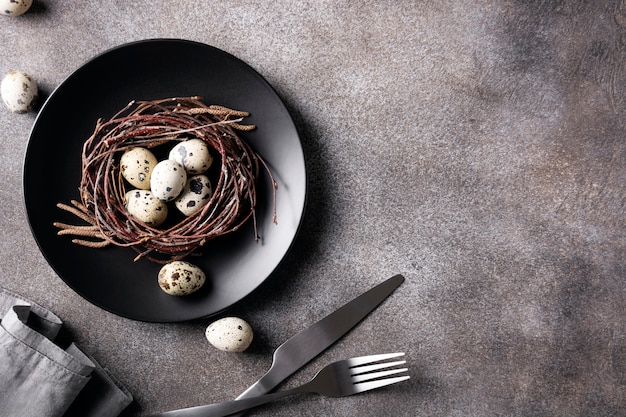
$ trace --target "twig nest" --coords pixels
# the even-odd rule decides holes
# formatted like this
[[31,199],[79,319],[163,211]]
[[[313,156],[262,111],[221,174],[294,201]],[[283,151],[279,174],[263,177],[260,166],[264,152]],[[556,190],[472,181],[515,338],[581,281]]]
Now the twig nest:
[[198,267],[189,262],[183,261],[173,261],[163,266],[158,275],[158,283],[163,291],[170,295],[179,296],[187,295],[197,291],[205,284],[206,277],[203,271]]
[[[79,236],[73,242],[80,245],[97,248],[113,245],[133,248],[138,254],[135,260],[143,258],[162,264],[172,261],[181,260],[194,253],[198,253],[205,244],[213,239],[235,232],[251,219],[254,239],[259,239],[256,226],[257,182],[261,169],[265,170],[273,186],[274,202],[273,220],[276,224],[276,184],[269,166],[236,132],[254,130],[254,125],[239,124],[248,113],[230,109],[221,106],[204,104],[198,96],[161,99],[150,101],[132,101],[107,120],[99,119],[92,134],[83,145],[81,181],[79,185],[80,201],[72,200],[72,207],[62,203],[57,206],[88,223],[89,239],[81,226],[55,222],[60,234]],[[120,157],[128,150],[139,147],[150,149],[156,155],[163,155],[163,150],[169,152],[179,143],[190,143],[195,139],[204,142],[212,153],[216,166],[206,173],[211,182],[212,191],[206,203],[199,201],[186,205],[197,207],[199,202],[203,203],[203,208],[187,216],[172,216],[158,228],[137,220],[128,212],[126,205],[127,182],[120,171]],[[150,176],[150,192],[157,198],[171,205],[184,189],[188,174],[182,165],[168,158],[155,165]],[[196,155],[196,151],[191,152],[187,149],[184,153],[188,157]],[[178,211],[173,206],[169,213]]]
[[249,347],[253,339],[253,332],[252,328],[247,322],[240,318],[234,317],[227,317],[216,321],[209,325],[205,331],[205,335],[210,344],[221,351],[230,352],[243,352]]
[[28,11],[32,4],[32,0],[0,0],[0,14],[8,16],[19,16],[23,14]]
[[32,76],[24,72],[18,71],[10,71],[3,79],[0,85],[0,93],[4,102],[11,111],[17,113],[24,113],[32,111],[34,103],[36,102],[38,95],[38,88],[36,82]]

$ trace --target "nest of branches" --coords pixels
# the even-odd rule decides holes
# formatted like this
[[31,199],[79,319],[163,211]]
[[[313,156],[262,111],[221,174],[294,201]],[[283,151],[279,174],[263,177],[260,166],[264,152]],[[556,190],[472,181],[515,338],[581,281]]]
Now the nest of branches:
[[[55,223],[60,235],[72,235],[76,244],[96,248],[112,245],[132,248],[138,253],[135,259],[146,258],[159,263],[182,259],[195,252],[210,240],[235,231],[252,218],[254,225],[254,238],[258,239],[255,210],[257,203],[257,180],[262,168],[267,172],[273,185],[274,199],[274,222],[276,222],[276,183],[267,164],[249,145],[238,136],[237,131],[253,130],[255,126],[241,124],[248,113],[203,103],[198,96],[147,101],[133,101],[107,121],[98,120],[94,131],[84,144],[82,154],[82,176],[79,188],[81,201],[73,200],[70,205],[61,203],[57,206],[81,218],[87,224],[75,225]],[[119,158],[125,151],[135,147],[156,148],[162,145],[195,138],[200,139],[207,143],[220,167],[213,182],[213,193],[209,201],[201,210],[190,216],[182,218],[165,227],[152,227],[133,218],[125,209],[125,196],[128,186],[120,175]]]

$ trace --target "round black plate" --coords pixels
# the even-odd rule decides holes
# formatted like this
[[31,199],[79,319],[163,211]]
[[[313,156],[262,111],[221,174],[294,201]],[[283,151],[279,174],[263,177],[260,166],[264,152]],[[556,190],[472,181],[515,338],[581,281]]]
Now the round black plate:
[[[61,83],[44,104],[32,128],[24,165],[24,198],[31,229],[44,256],[55,271],[72,289],[95,305],[118,315],[137,320],[155,322],[178,322],[210,316],[222,311],[251,293],[275,270],[294,240],[303,214],[306,191],[306,176],[303,152],[297,131],[288,112],[273,88],[252,68],[234,56],[208,45],[184,40],[157,39],[126,44],[99,55],[82,66]],[[255,242],[252,222],[234,234],[214,240],[202,250],[202,255],[189,260],[203,269],[207,276],[207,283],[198,293],[183,297],[170,296],[161,291],[157,283],[157,275],[161,266],[146,260],[132,261],[137,254],[132,249],[115,247],[93,249],[74,245],[68,236],[58,236],[53,221],[77,223],[77,219],[55,207],[57,203],[77,199],[81,172],[81,147],[93,131],[97,118],[108,118],[132,100],[152,99],[199,95],[208,104],[218,104],[252,113],[246,122],[257,126],[256,130],[241,135],[268,163],[278,184],[277,199],[278,224],[272,223],[273,196],[269,180],[265,175],[261,183],[257,216],[260,241]]]

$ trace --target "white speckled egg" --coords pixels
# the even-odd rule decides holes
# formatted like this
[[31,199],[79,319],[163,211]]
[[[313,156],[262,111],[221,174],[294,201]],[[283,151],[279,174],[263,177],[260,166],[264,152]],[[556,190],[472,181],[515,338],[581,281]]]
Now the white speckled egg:
[[203,271],[198,267],[186,261],[172,261],[161,268],[158,275],[158,283],[161,289],[168,294],[176,296],[181,296],[190,294],[196,291],[202,287],[206,281],[206,277]]
[[132,185],[138,189],[149,190],[150,188],[150,179],[152,172],[158,161],[152,152],[145,148],[141,147],[136,147],[126,151],[121,157],[120,162],[120,168],[122,176]]
[[23,14],[30,8],[32,4],[32,0],[0,0],[0,14],[10,16],[18,16]]
[[165,160],[158,163],[154,168],[152,172],[150,181],[151,185],[151,190],[155,197],[164,201],[172,201],[181,193],[186,183],[187,177],[185,169],[177,162],[170,160]]
[[210,153],[208,145],[202,139],[191,139],[179,143],[169,152],[169,159],[175,161],[184,166],[185,170],[190,174],[200,174],[206,171],[211,166],[213,159]]
[[126,200],[126,209],[131,216],[139,221],[155,227],[159,226],[166,220],[168,213],[168,207],[164,202],[154,197],[150,190],[132,190],[127,192],[125,196]]
[[175,201],[175,207],[185,215],[189,216],[201,210],[203,206],[207,204],[211,197],[212,193],[212,189],[210,181],[208,177],[204,175],[197,175],[189,178],[182,193]]
[[244,352],[249,346],[253,339],[253,331],[250,325],[242,319],[234,317],[227,317],[216,321],[209,325],[205,331],[205,335],[210,344],[220,350],[228,352]]
[[4,102],[10,110],[16,113],[25,113],[31,111],[38,96],[38,88],[36,82],[29,74],[19,71],[10,71],[3,79],[0,85],[0,93]]

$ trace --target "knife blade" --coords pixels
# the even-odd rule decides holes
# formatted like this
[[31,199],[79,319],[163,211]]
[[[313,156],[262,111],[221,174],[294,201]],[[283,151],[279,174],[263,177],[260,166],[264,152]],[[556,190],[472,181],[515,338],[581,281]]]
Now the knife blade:
[[[341,307],[332,313],[290,338],[274,351],[272,364],[267,372],[235,399],[252,397],[268,393],[284,380],[329,347],[346,334],[387,298],[404,280],[403,275],[397,274],[377,285]],[[200,417],[204,415],[203,409],[207,406],[198,406],[157,414],[161,417]],[[243,412],[235,416],[243,416]]]
[[271,367],[264,375],[235,399],[252,397],[268,393],[281,382],[329,347],[348,332],[360,322],[395,290],[404,280],[403,275],[397,274],[362,294],[319,321],[290,338],[275,350]]

